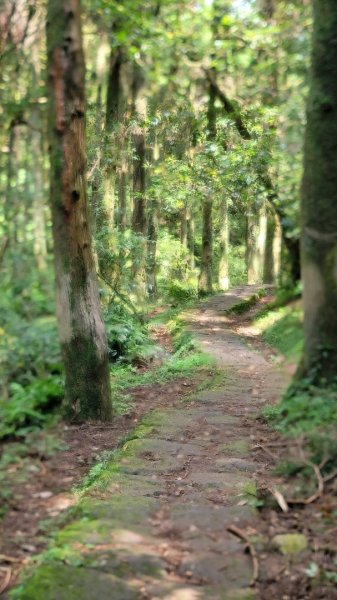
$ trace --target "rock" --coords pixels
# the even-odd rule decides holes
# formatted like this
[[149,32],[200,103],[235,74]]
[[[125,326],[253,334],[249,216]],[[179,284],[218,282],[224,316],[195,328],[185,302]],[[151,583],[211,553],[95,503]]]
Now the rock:
[[302,552],[308,548],[308,542],[307,537],[303,534],[291,533],[289,534],[280,534],[275,536],[272,540],[273,547],[274,545],[283,555],[296,554]]

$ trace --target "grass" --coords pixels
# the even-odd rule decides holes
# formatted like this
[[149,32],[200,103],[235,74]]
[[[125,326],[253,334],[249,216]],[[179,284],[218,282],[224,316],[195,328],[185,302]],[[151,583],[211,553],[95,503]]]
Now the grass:
[[[337,388],[320,386],[313,386],[309,380],[299,380],[295,379],[281,400],[277,405],[265,407],[262,412],[262,416],[278,431],[289,438],[301,440],[314,462],[318,463],[326,456],[331,457],[331,465],[328,460],[327,472],[337,456],[336,428],[337,424]],[[261,333],[264,340],[273,347],[285,358],[285,362],[289,364],[298,364],[302,354],[304,337],[303,332],[303,312],[299,301],[293,301],[285,306],[272,306],[264,309],[256,318],[254,324]],[[289,476],[290,471],[287,466]]]
[[254,293],[249,298],[235,304],[230,308],[225,311],[226,314],[235,314],[239,315],[244,313],[257,304],[260,299],[266,295],[266,290],[262,289]]
[[303,313],[301,308],[297,305],[290,305],[283,307],[277,308],[270,311],[266,314],[257,317],[254,324],[261,333],[263,338],[268,344],[272,346],[290,362],[298,362],[301,356],[303,345]]

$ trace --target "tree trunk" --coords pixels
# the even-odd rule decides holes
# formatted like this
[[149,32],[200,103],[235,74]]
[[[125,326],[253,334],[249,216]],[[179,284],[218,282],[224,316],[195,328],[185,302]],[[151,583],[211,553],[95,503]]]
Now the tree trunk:
[[337,368],[337,232],[337,171],[336,167],[337,149],[337,48],[336,40],[337,22],[337,3],[333,0],[313,0],[314,22],[311,80],[307,111],[307,124],[304,154],[304,172],[302,198],[302,237],[301,241],[303,282],[304,286],[304,318],[305,340],[302,367],[302,372],[316,383],[328,383],[336,380]]
[[258,208],[253,205],[250,210],[251,211],[247,218],[247,246],[246,250],[247,270],[247,281],[249,285],[257,284],[262,282],[265,250],[267,222],[266,215],[265,206]]
[[152,198],[149,203],[148,218],[147,254],[147,263],[146,267],[147,281],[147,295],[152,299],[156,298],[158,290],[157,287],[157,279],[156,275],[157,261],[156,259],[158,230],[158,208],[159,206],[157,198]]
[[194,246],[195,230],[195,226],[194,219],[192,213],[190,209],[188,209],[187,220],[187,242],[189,253],[189,267],[192,271],[195,267],[195,258],[194,254],[195,250]]
[[96,203],[96,227],[97,249],[99,272],[107,283],[113,285],[118,276],[118,262],[116,259],[116,248],[114,230],[115,197],[116,181],[117,153],[117,141],[118,135],[117,128],[119,121],[121,106],[121,68],[123,59],[121,48],[112,48],[110,56],[107,91],[104,149],[104,154],[103,158],[104,164],[102,189],[100,201]]
[[48,86],[49,100],[50,185],[55,261],[57,314],[60,339],[65,368],[65,411],[68,418],[80,420],[91,418],[105,420],[110,419],[112,414],[110,391],[107,342],[100,311],[97,283],[89,222],[86,182],[85,123],[85,69],[82,42],[79,0],[49,0],[47,16]]
[[274,284],[279,282],[280,269],[282,238],[281,226],[278,217],[274,211],[268,210],[267,215],[267,223],[266,240],[264,258],[263,282],[269,284]]
[[212,220],[212,211],[213,205],[212,198],[205,196],[203,202],[202,225],[202,244],[201,265],[198,286],[198,291],[201,296],[212,292],[212,229],[213,225]]
[[180,226],[180,241],[182,246],[187,249],[188,247],[188,225],[187,218],[188,210],[186,205],[186,203],[181,211]]
[[220,220],[219,251],[220,255],[219,260],[218,281],[219,289],[225,291],[229,289],[229,270],[228,259],[229,237],[229,228],[228,209],[228,205],[227,198],[223,196],[221,200],[220,209]]
[[136,293],[140,301],[146,296],[146,243],[147,229],[146,206],[146,172],[145,167],[146,155],[145,132],[143,124],[146,114],[146,108],[145,99],[141,96],[141,91],[144,83],[143,79],[143,75],[138,65],[135,65],[133,79],[133,103],[132,111],[137,121],[133,129],[133,145],[134,149],[133,168],[133,201],[132,224],[132,230],[137,237],[136,247],[133,253],[133,257],[132,274],[137,288]]
[[[201,258],[200,272],[198,284],[198,290],[200,295],[204,295],[212,292],[212,270],[213,248],[212,238],[213,230],[213,200],[206,190],[203,201],[202,214],[202,235]],[[216,97],[216,90],[213,82],[209,82],[209,95],[207,119],[207,139],[211,141],[216,139],[216,109],[215,105]]]
[[47,263],[46,264],[47,254],[46,233],[44,192],[42,148],[41,131],[41,122],[38,105],[34,105],[31,111],[31,122],[34,128],[30,130],[31,149],[34,166],[32,173],[34,189],[33,206],[34,236],[34,254],[38,270],[43,271],[46,269]]

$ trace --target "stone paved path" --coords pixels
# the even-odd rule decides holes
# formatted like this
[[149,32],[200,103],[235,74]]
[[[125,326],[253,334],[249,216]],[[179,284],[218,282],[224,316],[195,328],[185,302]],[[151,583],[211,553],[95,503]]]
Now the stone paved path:
[[264,464],[254,462],[249,453],[250,436],[254,428],[254,420],[250,420],[263,403],[278,398],[285,383],[284,376],[259,353],[251,348],[226,326],[225,309],[251,295],[253,289],[246,286],[209,299],[196,312],[187,314],[187,326],[193,330],[203,348],[215,357],[226,376],[224,386],[213,391],[204,391],[180,407],[154,412],[146,418],[140,436],[126,443],[119,457],[118,465],[111,466],[104,489],[93,492],[82,501],[81,517],[59,532],[56,542],[61,558],[59,562],[40,566],[21,592],[20,600],[147,600],[248,600],[256,597],[249,585],[252,575],[251,560],[243,551],[242,543],[225,530],[227,526],[249,518],[253,509],[241,502],[254,485],[254,474],[264,469]]

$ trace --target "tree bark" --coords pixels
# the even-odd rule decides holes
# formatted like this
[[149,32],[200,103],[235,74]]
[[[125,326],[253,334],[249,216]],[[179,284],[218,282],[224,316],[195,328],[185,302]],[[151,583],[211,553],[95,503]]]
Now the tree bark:
[[83,420],[87,418],[109,420],[112,414],[109,377],[107,341],[101,316],[89,220],[86,183],[85,122],[85,70],[82,41],[79,0],[48,0],[47,21],[48,85],[49,103],[50,192],[53,227],[58,327],[65,369],[65,414],[70,419]]
[[328,383],[336,380],[337,368],[337,219],[337,171],[336,167],[337,149],[337,46],[336,42],[337,20],[337,3],[333,0],[313,0],[314,22],[311,79],[307,110],[307,123],[304,154],[304,171],[301,214],[302,222],[301,237],[302,267],[304,290],[304,318],[305,340],[301,372],[316,383]]

